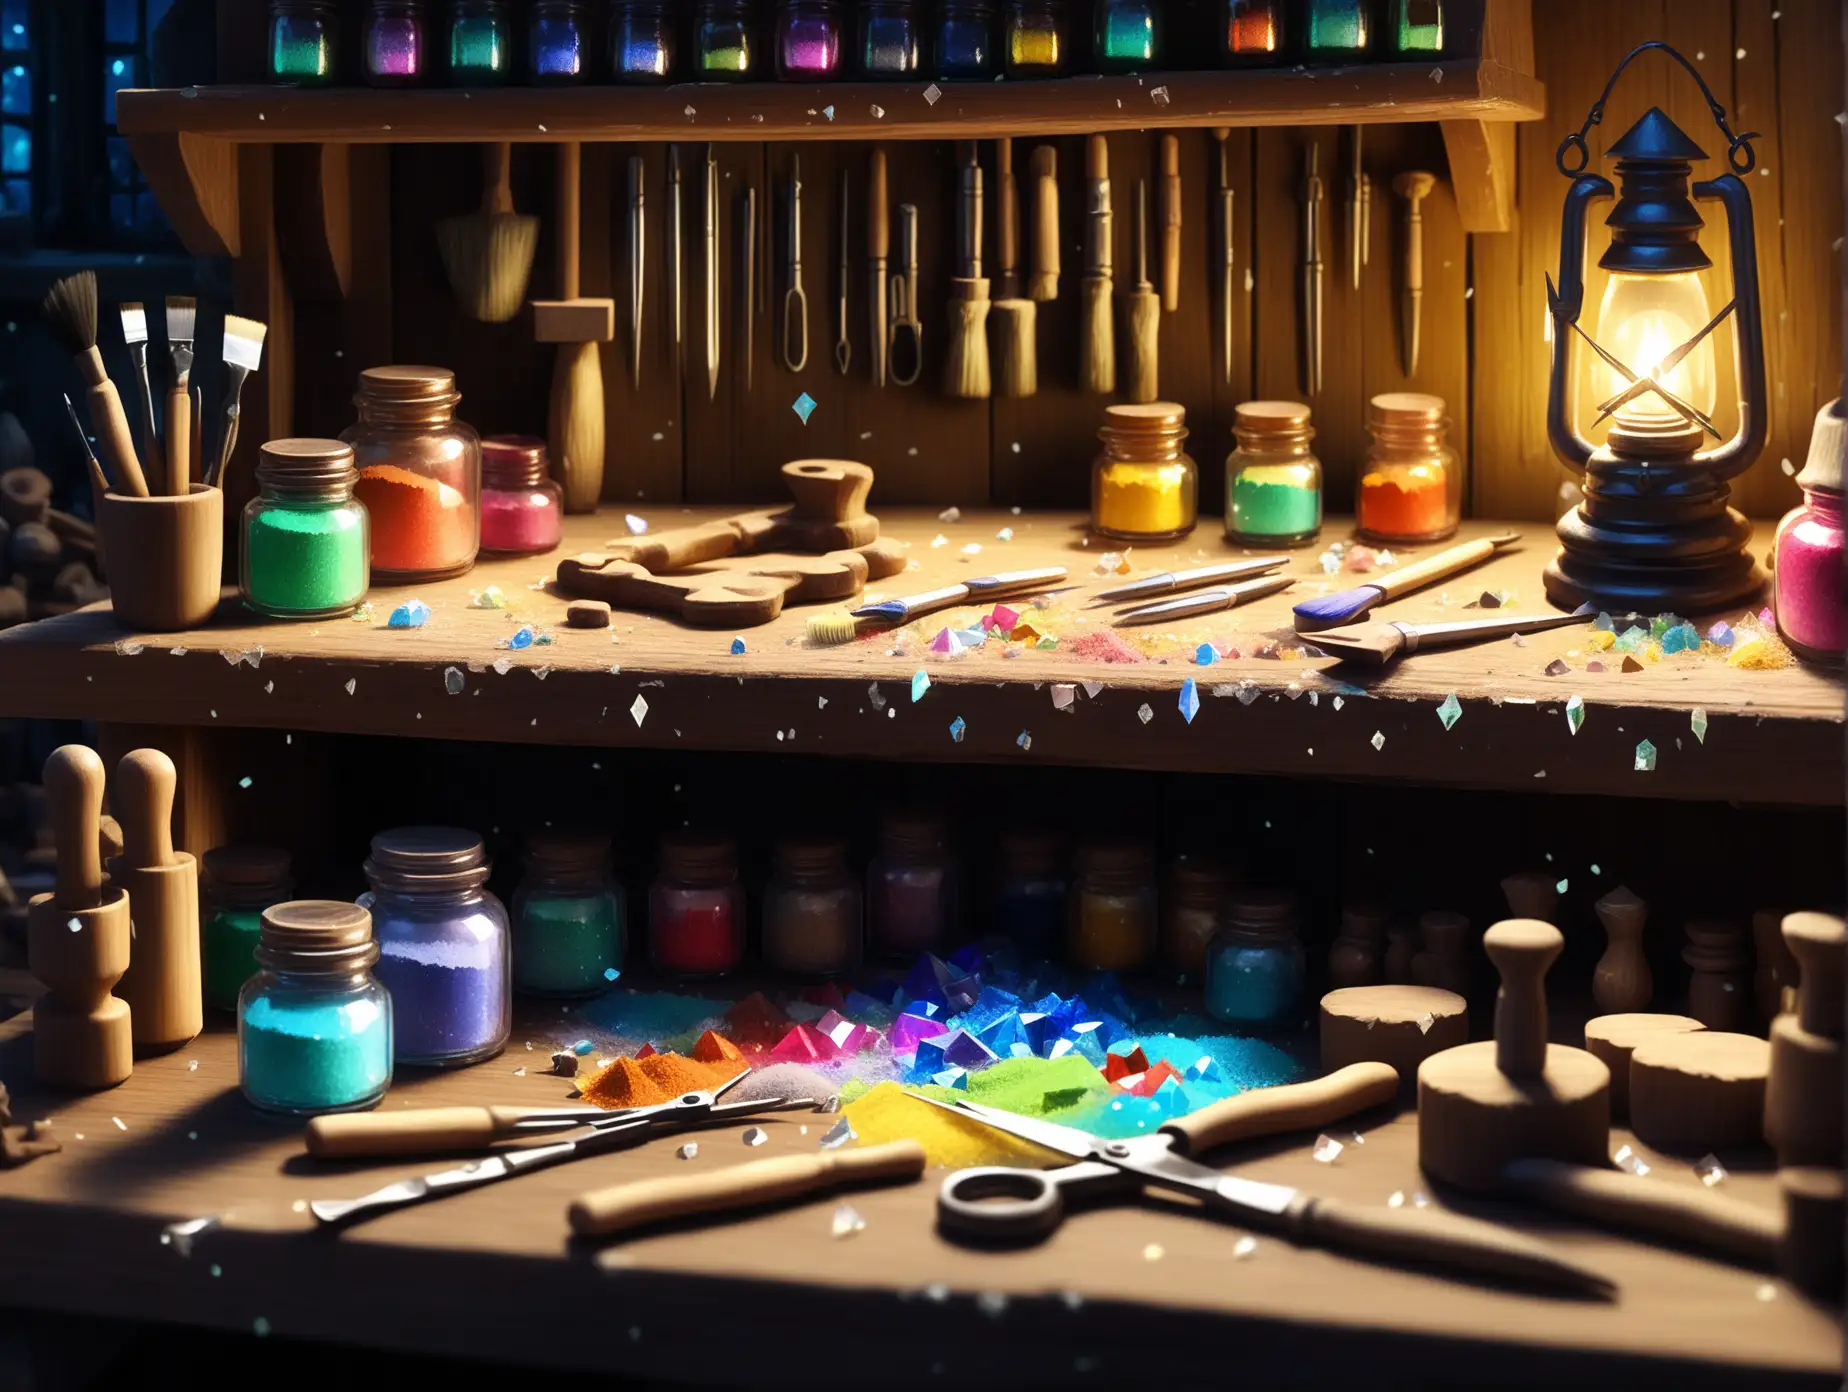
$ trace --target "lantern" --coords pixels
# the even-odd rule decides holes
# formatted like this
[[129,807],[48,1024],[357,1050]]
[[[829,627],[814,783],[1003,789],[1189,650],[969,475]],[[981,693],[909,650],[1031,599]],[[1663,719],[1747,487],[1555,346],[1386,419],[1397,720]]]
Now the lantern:
[[[1574,182],[1564,207],[1559,281],[1548,285],[1553,334],[1547,432],[1555,453],[1582,479],[1583,499],[1557,526],[1561,549],[1545,574],[1548,597],[1568,609],[1589,601],[1609,610],[1699,612],[1722,608],[1756,594],[1765,578],[1745,549],[1752,527],[1729,503],[1729,480],[1753,464],[1766,443],[1765,374],[1752,208],[1743,179],[1755,163],[1750,133],[1733,136],[1722,108],[1686,59],[1665,44],[1643,44],[1622,62],[1580,131],[1561,144],[1556,163]],[[1618,184],[1586,171],[1590,157],[1584,135],[1602,120],[1604,106],[1629,61],[1651,48],[1666,51],[1694,76],[1728,145],[1729,172],[1689,187],[1694,163],[1708,157],[1665,113],[1654,107],[1606,153],[1616,161]],[[1698,242],[1704,223],[1698,204],[1718,205],[1726,214],[1733,295],[1722,306],[1711,305],[1700,274],[1712,266]],[[1613,198],[1610,247],[1598,263],[1609,277],[1592,326],[1583,326],[1586,221],[1592,205]],[[1718,393],[1718,339],[1731,338],[1739,386],[1739,425],[1731,439],[1722,439],[1712,421]],[[1587,439],[1580,420],[1610,427],[1602,447]],[[1590,392],[1573,391],[1579,363],[1590,362]]]

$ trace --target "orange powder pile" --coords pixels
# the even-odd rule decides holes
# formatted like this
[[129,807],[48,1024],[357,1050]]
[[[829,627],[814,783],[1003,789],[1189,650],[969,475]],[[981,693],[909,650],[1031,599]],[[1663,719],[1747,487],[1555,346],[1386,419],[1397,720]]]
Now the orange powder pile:
[[362,470],[354,491],[369,513],[371,562],[377,570],[404,572],[444,569],[466,563],[472,549],[472,523],[463,493],[437,480],[396,465],[376,465]]
[[708,1088],[734,1077],[741,1070],[735,1062],[708,1063],[671,1053],[658,1053],[641,1060],[625,1057],[616,1059],[581,1083],[582,1098],[596,1106],[610,1110],[664,1103],[683,1094]]
[[706,1030],[693,1046],[692,1058],[704,1063],[734,1063],[743,1060],[744,1054],[731,1040],[711,1030]]

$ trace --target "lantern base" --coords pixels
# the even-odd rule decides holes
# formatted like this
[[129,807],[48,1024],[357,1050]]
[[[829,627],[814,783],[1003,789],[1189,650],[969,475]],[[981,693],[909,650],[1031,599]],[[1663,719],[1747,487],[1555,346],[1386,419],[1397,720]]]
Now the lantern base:
[[1610,612],[1701,614],[1723,609],[1757,596],[1765,585],[1765,575],[1745,549],[1753,531],[1750,522],[1728,505],[1729,485],[1694,458],[1643,460],[1600,453],[1587,468],[1583,501],[1557,523],[1561,549],[1545,571],[1544,582],[1549,601],[1565,610],[1590,602]]

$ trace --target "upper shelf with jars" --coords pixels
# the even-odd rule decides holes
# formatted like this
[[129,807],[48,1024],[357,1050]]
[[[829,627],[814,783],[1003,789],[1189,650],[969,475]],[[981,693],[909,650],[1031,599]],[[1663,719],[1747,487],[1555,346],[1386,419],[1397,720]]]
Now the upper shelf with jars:
[[1543,115],[1545,89],[1532,77],[1526,0],[983,0],[525,0],[366,0],[359,34],[340,32],[345,10],[325,0],[272,0],[267,52],[270,85],[121,93],[118,125],[130,137],[190,134],[230,142],[326,142],[943,138],[1149,128],[1441,120],[1514,121]]

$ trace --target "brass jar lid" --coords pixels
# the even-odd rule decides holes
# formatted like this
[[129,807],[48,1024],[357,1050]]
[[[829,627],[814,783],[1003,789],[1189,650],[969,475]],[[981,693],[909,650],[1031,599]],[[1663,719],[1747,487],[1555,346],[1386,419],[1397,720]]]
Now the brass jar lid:
[[511,489],[538,485],[546,479],[548,472],[547,441],[536,436],[522,435],[496,435],[483,438],[481,444],[483,485],[490,488]]
[[278,970],[305,972],[345,972],[377,961],[378,948],[372,937],[372,917],[366,909],[350,902],[326,900],[294,900],[263,909],[257,953],[259,964]]
[[1311,407],[1303,403],[1275,400],[1241,402],[1235,409],[1235,430],[1267,435],[1300,433],[1308,428],[1312,417]]
[[202,870],[207,881],[217,886],[232,887],[261,887],[285,881],[289,878],[292,867],[291,857],[285,849],[266,845],[231,845],[207,850],[202,857]]
[[436,826],[413,826],[382,831],[371,838],[370,855],[363,868],[375,888],[388,888],[409,892],[443,892],[474,887],[486,882],[490,870],[481,836],[465,829]]
[[1135,404],[1119,403],[1105,407],[1105,427],[1137,433],[1174,430],[1182,428],[1185,423],[1185,407],[1177,403],[1157,402]]
[[607,834],[588,830],[565,828],[543,828],[528,832],[525,845],[525,859],[529,867],[542,873],[552,873],[600,869],[608,863],[612,847],[612,838]]
[[846,874],[847,848],[845,842],[837,838],[817,837],[793,837],[778,842],[773,856],[778,870],[792,878],[809,879]]
[[1405,426],[1428,427],[1441,424],[1445,419],[1446,404],[1443,398],[1424,393],[1396,392],[1375,395],[1369,403],[1368,422],[1370,426]]
[[389,365],[364,369],[359,376],[359,394],[356,401],[420,404],[459,400],[453,371],[447,368],[419,365]]
[[357,477],[354,452],[350,445],[340,440],[306,437],[291,437],[266,442],[260,447],[256,473],[259,483],[297,487],[331,486],[352,483]]

